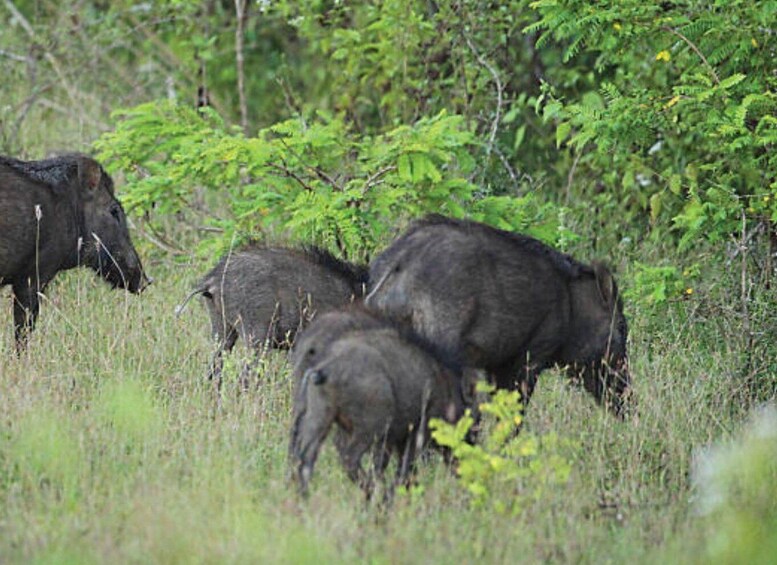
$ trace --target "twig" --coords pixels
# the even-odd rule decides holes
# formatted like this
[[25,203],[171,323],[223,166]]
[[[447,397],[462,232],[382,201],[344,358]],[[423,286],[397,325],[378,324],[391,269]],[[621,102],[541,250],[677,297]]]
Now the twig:
[[11,52],[0,49],[0,56],[3,56],[12,60],[23,63],[27,61],[27,58],[16,54]]
[[777,253],[777,230],[773,222],[768,218],[766,218],[767,244],[766,276],[765,287],[767,290],[771,288],[771,281],[773,274],[773,261]]
[[567,182],[565,192],[565,203],[568,204],[569,202],[571,190],[572,185],[577,166],[583,153],[577,152],[567,177]]
[[150,223],[146,223],[148,231],[143,228],[140,222],[135,223],[128,221],[129,225],[138,231],[140,235],[164,251],[177,256],[187,255],[188,253],[166,241],[164,237],[156,231]]
[[248,4],[247,0],[235,0],[235,5],[237,21],[235,36],[235,43],[237,74],[237,82],[241,121],[241,126],[245,135],[248,135],[248,115],[245,89],[244,52],[245,27],[248,14]]
[[[50,51],[45,50],[43,54],[59,78],[73,105],[76,107],[82,106],[78,103],[76,92],[66,78],[56,58],[52,55]],[[34,43],[38,43],[36,37],[34,30],[24,16],[18,10],[11,0],[4,0],[4,4],[13,17],[18,21],[29,37]]]
[[[180,79],[185,84],[196,87],[198,86],[197,81],[192,79],[189,73],[181,72],[186,66],[175,53],[170,48],[153,30],[148,29],[148,26],[143,24],[132,14],[128,12],[127,17],[129,21],[134,27],[135,30],[139,30],[157,49],[157,53],[160,57],[168,66],[169,70],[173,71]],[[216,96],[212,92],[208,92],[208,97],[209,105],[213,107],[220,115],[225,116],[229,115],[226,108]],[[161,19],[152,23],[164,23],[171,20]]]
[[281,77],[277,77],[276,81],[283,93],[285,102],[287,107],[290,111],[290,113],[299,116],[301,121],[303,130],[307,130],[307,125],[304,118],[302,110],[296,99],[296,98],[285,80]]
[[713,67],[706,58],[697,46],[684,35],[680,32],[668,26],[662,26],[662,29],[674,35],[684,41],[699,57],[709,70],[716,84],[719,85],[720,81],[718,76]]
[[285,164],[281,165],[273,164],[268,164],[271,168],[276,170],[291,178],[301,185],[304,189],[310,192],[314,192],[314,189],[295,173],[288,168]]
[[386,174],[393,171],[397,168],[394,164],[383,168],[377,171],[370,176],[365,180],[364,186],[362,190],[362,195],[366,194],[372,187],[376,186],[382,182],[380,179]]
[[499,123],[501,119],[501,114],[503,102],[503,86],[498,74],[492,65],[487,62],[479,52],[466,32],[462,31],[465,41],[479,63],[489,71],[495,83],[497,92],[497,105],[486,148],[486,162],[488,162],[491,153],[493,149],[498,128]]
[[742,229],[741,240],[735,243],[741,253],[741,266],[740,281],[741,305],[743,321],[743,330],[748,339],[749,346],[752,338],[749,310],[747,267],[749,238],[747,231],[747,218],[743,209],[741,213],[742,223]]
[[[71,111],[66,107],[61,105],[46,98],[42,98],[38,101],[40,105],[48,108],[67,116],[75,117],[72,111]],[[85,114],[81,114],[80,116],[83,121],[90,123],[94,126],[106,131],[110,129],[110,126],[104,122],[93,118]]]

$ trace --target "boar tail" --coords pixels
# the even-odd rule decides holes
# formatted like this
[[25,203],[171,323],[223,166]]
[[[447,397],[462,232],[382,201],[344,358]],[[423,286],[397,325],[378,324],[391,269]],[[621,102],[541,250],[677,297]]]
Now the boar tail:
[[391,273],[391,270],[387,270],[374,285],[368,285],[368,292],[364,299],[364,303],[369,306],[373,300],[376,293],[382,286]]
[[206,296],[210,296],[207,285],[200,285],[189,293],[185,298],[181,304],[176,306],[174,311],[177,318],[181,315],[188,303],[194,296],[202,294]]
[[309,389],[307,383],[303,382],[301,386],[297,413],[295,414],[291,436],[290,447],[292,463],[296,465],[296,474],[300,493],[306,497],[308,490],[308,486],[318,455],[321,446],[327,435],[334,421],[334,409],[328,404],[329,400],[318,388]]

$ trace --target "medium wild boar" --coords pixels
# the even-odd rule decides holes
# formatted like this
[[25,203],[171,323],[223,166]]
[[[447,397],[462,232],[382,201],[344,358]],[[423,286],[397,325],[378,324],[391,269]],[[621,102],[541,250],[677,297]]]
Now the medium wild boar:
[[[443,354],[427,342],[423,341],[409,326],[399,324],[366,308],[360,300],[337,310],[332,310],[318,315],[304,330],[299,333],[291,350],[290,361],[295,388],[294,397],[294,419],[300,418],[304,407],[304,392],[302,388],[304,374],[327,356],[333,344],[347,334],[358,332],[362,334],[373,331],[391,332],[397,337],[405,340],[423,349],[437,359],[443,358]],[[463,392],[468,405],[474,397],[474,388],[477,378],[474,373],[467,373]],[[456,373],[460,369],[455,359],[447,359],[446,363]]]
[[124,211],[115,196],[113,180],[96,161],[86,155],[74,154],[38,161],[23,161],[0,156],[0,285],[11,285],[14,298],[14,321],[17,352],[23,349],[39,313],[39,295],[58,272],[82,265],[90,267],[112,285],[139,294],[149,282],[129,235]]
[[416,221],[370,265],[370,289],[365,304],[387,316],[410,323],[418,333],[450,354],[459,356],[463,365],[485,369],[500,388],[518,389],[528,404],[540,372],[553,365],[565,366],[571,379],[582,382],[585,389],[617,414],[622,415],[630,381],[627,364],[627,325],[615,280],[607,268],[598,263],[586,265],[528,236],[501,230],[475,222],[432,215]]
[[[200,282],[184,303],[197,293],[203,296],[210,315],[212,332],[218,343],[207,378],[219,381],[223,365],[223,352],[232,350],[239,336],[248,348],[254,350],[258,357],[265,347],[286,349],[293,343],[296,333],[318,313],[346,305],[355,298],[363,296],[368,273],[366,266],[355,265],[338,259],[324,250],[314,247],[298,249],[278,247],[262,247],[253,245],[226,254]],[[251,371],[251,366],[244,368],[244,378]]]
[[[355,332],[386,331],[395,331],[393,323],[373,312],[366,309],[361,302],[355,302],[340,309],[326,312],[319,315],[305,328],[298,335],[291,350],[290,361],[294,385],[293,400],[293,421],[297,422],[304,415],[306,390],[310,380],[303,380],[305,373],[328,355],[333,344],[347,334]],[[344,434],[338,430],[334,441],[338,446],[343,439]],[[290,445],[290,456],[295,440],[293,436]]]
[[[348,477],[361,486],[369,498],[374,484],[373,478],[384,479],[384,473],[393,452],[397,457],[396,478],[386,492],[390,495],[394,485],[407,482],[416,455],[428,440],[428,421],[432,418],[442,418],[450,422],[456,422],[464,413],[465,405],[460,374],[454,369],[436,359],[424,348],[405,339],[394,328],[349,332],[331,343],[325,357],[305,372],[301,388],[303,408],[294,420],[291,433],[290,450],[301,492],[306,494],[318,453],[332,426],[336,425],[339,433],[335,445]],[[361,465],[362,458],[369,450],[372,455],[372,466],[368,472]]]

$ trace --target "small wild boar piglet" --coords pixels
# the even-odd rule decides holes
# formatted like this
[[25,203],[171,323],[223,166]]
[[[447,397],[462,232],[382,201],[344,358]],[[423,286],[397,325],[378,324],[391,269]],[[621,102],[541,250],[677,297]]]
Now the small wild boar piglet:
[[88,266],[114,287],[120,287],[134,293],[140,293],[149,283],[130,237],[124,211],[115,196],[113,180],[97,161],[83,154],[71,154],[38,161],[24,161],[0,156],[0,286],[11,285],[13,291],[15,336],[17,351],[23,350],[39,312],[40,296],[57,273],[81,265]]
[[566,366],[571,380],[581,381],[585,389],[617,414],[621,414],[628,394],[630,379],[627,363],[627,325],[616,283],[608,269],[600,264],[586,265],[528,236],[497,229],[480,223],[432,215],[412,223],[407,230],[373,261],[370,267],[370,287],[364,303],[384,315],[410,324],[420,335],[451,355],[460,355],[465,366],[485,369],[500,388],[519,389],[526,404],[530,399],[540,372],[553,365]]
[[[292,248],[250,246],[226,254],[200,282],[184,303],[193,295],[202,294],[210,315],[212,332],[218,343],[208,374],[209,379],[216,378],[219,382],[223,364],[223,352],[232,350],[239,337],[258,356],[265,347],[287,349],[293,341],[299,329],[303,327],[318,313],[346,305],[356,297],[363,296],[367,275],[367,268],[340,260],[324,250],[314,247],[296,249]],[[246,367],[243,374],[245,378],[251,367]]]
[[[410,342],[390,329],[348,333],[332,343],[325,358],[306,371],[301,388],[303,407],[293,425],[290,445],[301,492],[306,493],[320,448],[334,423],[341,433],[335,444],[348,477],[362,487],[369,497],[373,486],[373,474],[382,479],[393,452],[397,457],[396,479],[387,492],[396,484],[407,481],[415,456],[428,439],[428,422],[430,418],[442,418],[450,422],[458,421],[465,409],[460,375],[453,369],[442,364],[421,347]],[[361,463],[363,457],[369,450],[372,455],[372,466],[366,472]]]

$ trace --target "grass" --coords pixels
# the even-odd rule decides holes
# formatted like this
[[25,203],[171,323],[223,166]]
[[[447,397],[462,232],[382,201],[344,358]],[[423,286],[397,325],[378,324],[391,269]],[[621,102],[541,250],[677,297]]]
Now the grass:
[[[651,331],[651,319],[632,316],[631,360],[639,415],[625,423],[613,419],[552,372],[545,373],[526,419],[526,433],[555,434],[562,440],[557,450],[573,467],[568,483],[539,490],[523,484],[521,512],[514,516],[497,514],[487,507],[472,508],[463,489],[436,455],[422,462],[415,490],[400,494],[387,514],[365,505],[358,489],[347,481],[328,444],[314,476],[310,500],[300,501],[288,479],[286,456],[291,387],[284,353],[271,354],[263,363],[257,388],[238,394],[238,359],[229,359],[220,402],[204,377],[211,348],[205,309],[194,303],[177,320],[173,309],[205,266],[161,266],[153,269],[156,283],[140,298],[109,289],[84,269],[62,274],[51,289],[29,351],[19,359],[13,355],[10,322],[0,329],[0,563],[157,562],[161,563],[288,562],[558,562],[605,563],[703,560],[706,524],[691,512],[690,474],[693,451],[733,432],[741,418],[728,393],[737,373],[739,350],[716,345],[715,322],[697,327],[669,317],[660,332]],[[10,300],[3,291],[3,310],[10,321]],[[513,489],[492,496],[516,496]]]
[[[737,287],[731,265],[708,265],[712,282],[692,296],[657,313],[626,303],[630,324],[630,355],[638,414],[624,423],[611,418],[551,370],[542,375],[523,432],[560,438],[554,452],[569,462],[573,471],[565,484],[540,489],[531,480],[492,494],[493,499],[521,497],[520,513],[501,515],[489,507],[472,507],[465,491],[436,455],[421,461],[415,490],[398,495],[389,513],[365,506],[359,489],[347,481],[328,443],[317,467],[308,501],[299,501],[290,482],[286,458],[291,388],[284,354],[272,354],[262,366],[259,386],[246,393],[237,393],[238,358],[228,359],[223,393],[218,399],[204,377],[212,348],[205,309],[194,303],[177,319],[173,310],[209,265],[194,263],[148,265],[157,282],[140,298],[109,289],[84,268],[59,275],[50,289],[28,353],[18,359],[13,353],[10,291],[0,287],[0,563],[429,563],[514,562],[643,563],[773,562],[777,538],[745,540],[763,551],[744,558],[723,541],[722,531],[739,533],[748,525],[750,500],[733,497],[724,514],[700,515],[695,502],[701,494],[692,482],[694,456],[708,445],[727,440],[738,442],[749,406],[742,373],[751,372],[773,396],[777,377],[775,293],[752,304],[751,318],[759,343],[748,351],[736,291],[727,296],[725,286]],[[93,72],[91,53],[61,45],[74,35],[63,25],[59,51],[71,82],[91,91],[90,80],[96,80],[102,107],[84,93],[75,107],[64,94],[46,90],[27,115],[21,111],[34,85],[27,64],[4,60],[6,97],[0,105],[0,140],[6,153],[25,158],[42,158],[52,151],[88,150],[107,122],[107,110],[165,95],[161,83],[129,90],[109,72]],[[772,465],[762,500],[771,510],[772,532],[777,531],[777,469]],[[23,31],[8,25],[0,31],[5,45],[25,54],[30,43]],[[580,231],[586,241],[616,236],[586,217]],[[635,288],[633,272],[618,280],[624,289]],[[662,263],[646,255],[636,258],[649,265]],[[106,44],[89,37],[96,52]],[[628,257],[619,272],[636,263]]]

